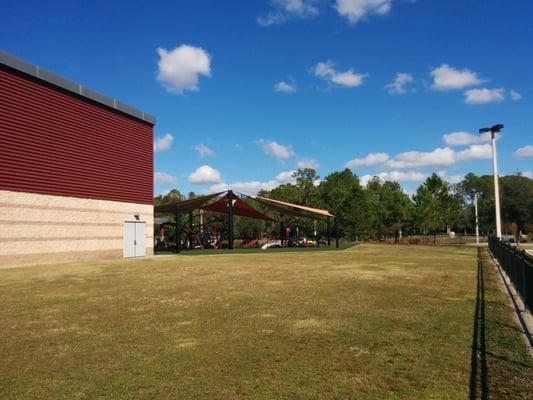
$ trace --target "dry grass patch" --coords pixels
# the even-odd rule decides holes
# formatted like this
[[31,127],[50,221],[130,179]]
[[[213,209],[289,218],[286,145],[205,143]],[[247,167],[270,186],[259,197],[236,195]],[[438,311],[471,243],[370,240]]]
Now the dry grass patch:
[[188,256],[22,268],[0,271],[0,301],[3,307],[0,317],[0,399],[56,398],[185,399],[465,399],[468,395],[473,314],[476,297],[476,249],[466,248],[362,245],[347,251]]

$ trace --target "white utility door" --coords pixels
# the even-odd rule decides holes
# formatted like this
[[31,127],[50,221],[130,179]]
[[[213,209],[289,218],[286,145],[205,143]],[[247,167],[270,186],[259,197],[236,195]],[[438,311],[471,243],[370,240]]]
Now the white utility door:
[[125,222],[124,225],[123,249],[123,257],[135,257],[135,232],[136,222]]
[[139,221],[126,221],[124,224],[123,256],[124,257],[141,257],[146,255],[146,223]]
[[144,257],[146,254],[146,222],[137,222],[135,226],[136,227],[135,234],[135,257]]

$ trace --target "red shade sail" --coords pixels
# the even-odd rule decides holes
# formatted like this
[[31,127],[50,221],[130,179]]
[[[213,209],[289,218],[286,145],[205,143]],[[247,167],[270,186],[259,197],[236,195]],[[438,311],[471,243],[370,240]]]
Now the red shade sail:
[[[256,210],[238,197],[234,196],[232,197],[233,204],[233,214],[240,216],[247,217],[264,220],[273,221],[273,219],[262,213]],[[208,211],[219,213],[227,213],[228,195],[226,195],[212,203],[200,206],[199,208]]]

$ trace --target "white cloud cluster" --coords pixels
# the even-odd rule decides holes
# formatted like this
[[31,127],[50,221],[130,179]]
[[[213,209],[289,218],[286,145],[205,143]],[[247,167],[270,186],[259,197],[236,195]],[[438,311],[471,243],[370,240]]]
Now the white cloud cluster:
[[[375,174],[368,174],[361,176],[360,181],[363,186],[367,186],[368,183],[372,178],[377,177],[384,181],[391,181],[401,183],[417,183],[422,182],[430,175],[422,172],[414,171],[389,171]],[[456,184],[460,182],[464,179],[464,175],[448,175],[446,171],[438,171],[437,174],[439,176],[444,180],[452,184]]]
[[[281,24],[291,19],[299,18],[302,19],[311,19],[320,14],[321,10],[330,1],[326,0],[269,0],[272,8],[268,13],[257,18],[258,25],[266,27]],[[373,15],[385,15],[390,12],[393,0],[335,0],[333,7],[341,17],[345,18],[350,24],[355,24]]]
[[461,89],[482,83],[482,80],[478,77],[476,73],[466,68],[461,70],[457,69],[446,64],[442,64],[440,67],[433,69],[430,73],[433,79],[433,87],[434,89],[443,91]]
[[293,171],[286,171],[279,173],[274,180],[280,184],[293,183],[297,182],[293,175],[296,171],[292,170]]
[[478,144],[489,143],[491,140],[491,133],[489,132],[478,135],[474,135],[467,132],[460,131],[454,132],[443,135],[443,139],[444,143],[448,146],[465,146],[474,144]]
[[300,18],[309,19],[319,15],[319,10],[316,4],[317,0],[271,0],[271,4],[274,9],[265,15],[257,18],[257,23],[261,26],[267,27],[268,26],[281,24],[292,18]]
[[484,88],[476,88],[468,90],[464,93],[465,99],[465,103],[474,105],[492,103],[497,103],[505,101],[505,88],[496,88],[492,89]]
[[400,73],[402,72],[396,74],[396,76],[390,83],[385,86],[389,94],[402,94],[407,92],[406,86],[415,81],[412,75],[408,73]]
[[389,168],[397,168],[401,169],[410,168],[419,168],[435,166],[445,166],[454,164],[456,160],[454,150],[447,147],[445,148],[437,148],[430,152],[410,151],[398,154],[393,159],[388,161],[385,166]]
[[518,101],[522,99],[523,98],[521,94],[518,92],[514,90],[511,90],[510,93],[511,99],[514,101]]
[[202,165],[189,175],[188,180],[191,183],[195,184],[218,183],[222,181],[220,172],[212,167],[208,165]]
[[325,62],[318,62],[314,68],[314,72],[315,76],[322,78],[330,84],[339,86],[348,87],[357,87],[363,84],[363,80],[369,75],[354,72],[353,69],[351,69],[344,71],[338,71],[334,68],[335,64],[333,61],[329,60]]
[[202,158],[206,156],[210,156],[214,155],[214,151],[210,148],[202,143],[200,143],[194,147],[194,149],[200,156]]
[[533,171],[523,171],[521,174],[521,175],[530,179],[533,179]]
[[153,145],[153,151],[155,152],[159,152],[168,150],[171,146],[173,141],[173,136],[168,133],[163,136],[163,137],[155,139]]
[[317,161],[313,159],[300,159],[297,163],[297,168],[302,169],[308,168],[315,169],[315,170],[318,169],[319,165]]
[[361,176],[360,181],[363,186],[366,186],[371,179],[376,176],[380,178],[383,181],[393,181],[401,183],[408,182],[421,182],[426,179],[428,175],[424,173],[415,171],[390,171],[374,174],[369,174]]
[[199,77],[203,75],[209,77],[211,73],[211,57],[203,48],[183,44],[170,51],[163,48],[158,48],[157,51],[160,57],[158,64],[158,72],[157,79],[163,84],[167,91],[178,94],[183,94],[185,90],[194,91],[199,91]]
[[515,151],[515,157],[520,158],[529,158],[533,157],[533,146],[531,145],[527,145],[525,146],[520,148]]
[[340,16],[345,17],[351,24],[355,24],[370,15],[383,15],[388,14],[391,8],[392,0],[336,0],[335,8]]
[[172,184],[176,182],[176,177],[173,176],[164,172],[155,172],[154,175],[154,183],[159,184]]
[[237,192],[253,195],[262,190],[271,190],[282,184],[291,183],[295,183],[295,178],[292,176],[295,171],[287,171],[279,173],[274,179],[266,181],[240,181],[229,184],[223,182],[210,186],[207,192],[211,193],[231,189]]
[[440,177],[444,180],[451,184],[456,184],[460,182],[464,179],[464,175],[448,175],[446,171],[438,171],[437,174]]
[[474,144],[461,151],[456,151],[449,147],[437,148],[429,152],[411,151],[401,153],[392,158],[385,153],[372,153],[363,158],[354,159],[346,163],[346,167],[352,169],[359,167],[374,166],[378,165],[383,168],[394,170],[401,169],[414,169],[449,166],[464,162],[481,159],[490,159],[492,155],[492,147],[488,144]]
[[362,158],[356,158],[349,161],[345,164],[345,168],[354,169],[354,168],[371,166],[384,164],[389,159],[389,155],[386,153],[371,153],[366,156]]
[[[432,77],[433,81],[432,87],[437,90],[443,91],[463,89],[474,86],[478,86],[485,81],[480,79],[476,73],[467,68],[461,70],[443,63],[440,67],[434,69],[429,73]],[[499,103],[506,100],[506,90],[502,87],[497,88],[476,87],[464,91],[464,103],[472,105],[479,105],[493,103]],[[510,98],[514,101],[518,101],[522,99],[522,95],[514,90],[509,91]]]
[[292,93],[296,91],[296,86],[294,83],[290,83],[285,81],[280,81],[274,85],[274,90],[275,92],[288,93]]
[[432,151],[428,152],[411,151],[398,154],[392,159],[385,163],[385,167],[395,169],[420,168],[446,166],[454,165],[461,162],[465,162],[480,159],[490,159],[492,150],[490,145],[486,144],[480,145],[472,145],[465,149],[460,151],[455,151],[449,147],[441,148],[437,148]]
[[277,159],[283,161],[289,158],[294,155],[294,151],[293,151],[291,146],[289,144],[288,146],[280,144],[274,141],[260,139],[258,143],[261,147],[264,153]]

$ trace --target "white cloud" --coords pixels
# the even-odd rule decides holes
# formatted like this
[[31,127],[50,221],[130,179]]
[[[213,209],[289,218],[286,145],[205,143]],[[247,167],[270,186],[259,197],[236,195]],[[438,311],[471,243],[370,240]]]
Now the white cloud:
[[[395,171],[382,172],[375,174],[369,174],[361,176],[360,181],[363,186],[367,186],[368,182],[374,177],[379,177],[383,181],[392,181],[400,183],[414,183],[423,182],[429,175],[429,174],[417,171],[401,171],[393,170]],[[438,171],[437,174],[444,180],[452,184],[455,184],[460,182],[464,179],[464,175],[449,175],[444,171]]]
[[477,105],[478,104],[497,103],[501,102],[505,100],[505,88],[486,89],[488,88],[477,88],[468,90],[464,93],[465,97],[465,103]]
[[163,137],[159,138],[156,138],[156,140],[154,140],[153,149],[154,152],[166,151],[166,150],[170,149],[171,146],[173,141],[173,137],[172,135],[167,133]]
[[474,144],[478,144],[489,143],[491,140],[491,133],[489,132],[478,135],[474,135],[467,132],[460,131],[454,132],[443,135],[443,140],[446,145],[451,146],[462,146]]
[[418,168],[432,166],[442,166],[455,164],[455,152],[447,147],[445,148],[438,148],[430,152],[426,152],[412,151],[401,153],[394,157],[394,159],[388,161],[386,165],[390,168]]
[[350,24],[354,24],[365,18],[366,16],[374,14],[381,15],[387,14],[391,8],[392,0],[336,0],[335,8],[340,16],[347,18]]
[[533,157],[533,146],[531,145],[527,145],[516,150],[514,154],[516,158],[529,158]]
[[180,94],[187,90],[194,91],[199,90],[198,82],[201,75],[209,77],[211,72],[211,57],[203,48],[186,45],[182,45],[170,51],[162,48],[157,49],[160,59],[158,62],[158,74],[157,78],[169,92]]
[[154,175],[154,183],[159,184],[172,184],[176,182],[176,177],[173,176],[164,172],[155,172]]
[[456,151],[449,147],[437,148],[429,152],[411,151],[400,153],[391,158],[387,153],[371,153],[362,158],[358,158],[348,161],[345,165],[346,168],[354,169],[360,167],[380,166],[384,168],[392,170],[405,169],[416,169],[430,167],[444,167],[453,165],[459,163],[482,159],[490,159],[492,156],[492,148],[490,144],[486,144],[486,139],[483,135],[479,140],[473,140],[468,133],[462,132],[455,132],[450,136],[444,135],[445,141],[451,145],[466,145],[469,143],[481,143],[479,144],[471,144],[466,148],[460,151]]
[[329,83],[334,85],[346,87],[357,87],[363,84],[363,80],[369,75],[367,74],[356,73],[351,69],[342,72],[335,70],[335,62],[329,60],[325,62],[318,62],[314,68],[314,72],[315,76],[319,77],[325,80]]
[[317,161],[313,159],[302,159],[297,162],[297,168],[302,169],[308,168],[315,169],[315,170],[318,169],[319,165]]
[[371,179],[376,176],[384,181],[407,182],[421,182],[425,180],[428,175],[421,172],[413,171],[389,171],[387,172],[382,172],[375,174],[369,174],[361,176],[360,181],[363,186],[366,186]]
[[383,164],[389,159],[389,155],[386,153],[371,153],[366,156],[362,158],[358,158],[348,161],[345,165],[346,168],[352,169],[360,167],[365,167]]
[[195,170],[194,172],[189,175],[188,180],[191,183],[195,184],[214,183],[219,183],[222,181],[221,176],[219,171],[215,169],[208,165],[203,165]]
[[266,15],[258,17],[256,21],[261,26],[268,26],[281,24],[292,18],[301,18],[308,19],[313,18],[319,14],[319,8],[316,6],[317,0],[270,0],[273,10],[267,13]]
[[475,160],[484,159],[488,159],[492,158],[492,146],[488,144],[480,144],[476,145],[471,145],[466,149],[456,153],[456,162],[465,162]]
[[408,73],[397,73],[395,78],[391,82],[385,86],[389,94],[399,94],[406,93],[406,86],[414,81],[414,79],[412,75]]
[[224,188],[223,190],[231,189],[238,193],[242,193],[250,195],[254,195],[261,190],[271,190],[280,185],[274,180],[265,182],[259,181],[254,181],[236,182],[229,184],[225,184],[218,185],[218,189],[215,187],[213,187],[209,190],[214,191],[214,189],[220,190],[220,188]]
[[464,179],[464,174],[462,175],[448,175],[446,171],[438,171],[437,174],[440,177],[444,180],[451,184],[456,184],[460,182]]
[[478,77],[476,73],[466,68],[462,70],[456,69],[446,64],[442,64],[440,67],[433,69],[430,73],[433,78],[433,88],[441,91],[459,89],[480,84],[483,81]]
[[266,181],[240,181],[229,184],[221,182],[211,186],[205,193],[211,193],[231,189],[237,192],[253,195],[262,190],[271,190],[282,184],[290,183],[294,184],[296,179],[292,176],[295,171],[285,171],[280,173],[273,179]]
[[194,149],[200,156],[202,158],[206,156],[210,156],[214,155],[214,151],[210,148],[202,143],[200,143],[194,147]]
[[523,171],[521,174],[521,175],[530,179],[533,179],[533,171]]
[[517,101],[521,100],[523,96],[518,92],[514,90],[511,90],[510,92],[511,98],[513,101]]
[[295,183],[297,181],[296,180],[293,175],[296,171],[285,171],[278,174],[275,179],[279,184],[291,183]]
[[418,168],[446,166],[450,166],[458,163],[481,159],[491,159],[491,146],[487,144],[481,144],[479,145],[470,145],[467,149],[457,152],[448,147],[442,148],[437,148],[430,152],[411,151],[398,154],[392,159],[386,162],[384,166],[393,169]]
[[293,150],[291,146],[282,145],[274,141],[260,139],[258,143],[262,147],[264,153],[275,158],[279,160],[286,160],[295,154]]
[[292,93],[296,91],[296,85],[293,83],[289,83],[285,81],[280,81],[274,85],[274,91],[277,92],[288,93]]

